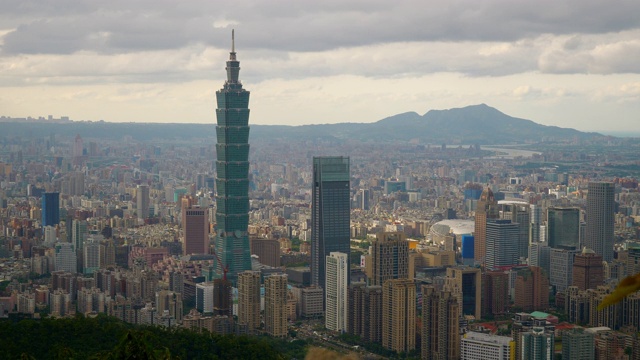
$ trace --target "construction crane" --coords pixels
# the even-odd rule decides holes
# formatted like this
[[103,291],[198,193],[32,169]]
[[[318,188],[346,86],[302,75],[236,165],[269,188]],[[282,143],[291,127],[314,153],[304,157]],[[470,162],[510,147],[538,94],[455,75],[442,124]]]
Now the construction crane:
[[212,249],[212,252],[214,256],[215,256],[221,267],[223,272],[223,280],[226,281],[227,281],[227,274],[229,270],[229,268],[228,264],[226,265],[222,262],[219,256],[216,252],[215,249]]

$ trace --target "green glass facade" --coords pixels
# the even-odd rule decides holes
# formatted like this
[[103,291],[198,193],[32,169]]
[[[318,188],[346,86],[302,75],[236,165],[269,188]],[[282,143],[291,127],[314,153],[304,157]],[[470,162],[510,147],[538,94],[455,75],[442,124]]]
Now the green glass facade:
[[[227,80],[222,89],[216,92],[217,107],[216,111],[217,123],[216,129],[217,139],[216,151],[217,155],[216,167],[217,173],[216,180],[216,231],[215,248],[223,265],[229,267],[228,278],[235,281],[238,273],[247,270],[251,270],[251,262],[248,232],[248,223],[249,199],[248,195],[249,183],[248,175],[249,171],[249,146],[248,142],[249,134],[249,91],[245,90],[238,78],[240,68],[236,56],[235,49],[232,49],[229,59],[226,63]],[[222,274],[220,264],[216,264],[218,274]]]

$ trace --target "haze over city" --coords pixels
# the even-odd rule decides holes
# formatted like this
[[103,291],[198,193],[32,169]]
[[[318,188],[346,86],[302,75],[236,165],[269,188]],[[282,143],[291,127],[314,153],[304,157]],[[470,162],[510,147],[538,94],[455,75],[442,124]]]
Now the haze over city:
[[136,122],[212,123],[217,78],[230,47],[230,29],[235,28],[243,81],[252,91],[252,124],[298,124],[376,121],[395,114],[410,111],[419,112],[486,103],[510,115],[535,121],[542,124],[619,134],[638,124],[640,85],[638,58],[640,54],[640,3],[633,1],[608,2],[571,0],[562,2],[464,1],[373,1],[273,2],[241,1],[229,6],[213,1],[112,1],[108,2],[54,1],[1,2],[0,7],[0,116],[21,117],[52,114],[76,119]]

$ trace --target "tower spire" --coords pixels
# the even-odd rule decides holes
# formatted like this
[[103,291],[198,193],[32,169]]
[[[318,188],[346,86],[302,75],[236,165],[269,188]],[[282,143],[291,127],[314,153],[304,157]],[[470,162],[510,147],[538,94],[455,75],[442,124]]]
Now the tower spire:
[[234,29],[232,29],[232,49],[231,51],[232,53],[235,52],[235,44]]

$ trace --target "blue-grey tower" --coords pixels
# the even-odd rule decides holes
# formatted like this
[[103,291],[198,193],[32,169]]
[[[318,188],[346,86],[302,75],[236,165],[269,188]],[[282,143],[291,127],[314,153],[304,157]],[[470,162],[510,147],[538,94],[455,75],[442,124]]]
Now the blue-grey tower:
[[325,258],[332,252],[339,252],[350,255],[350,161],[349,157],[313,157],[313,178],[311,220],[312,224],[311,233],[311,283],[326,289],[325,264]]
[[41,204],[42,226],[54,226],[60,223],[60,215],[59,196],[59,192],[48,192],[43,194],[41,200]]
[[248,234],[249,202],[248,192],[249,188],[249,157],[249,128],[248,124],[249,116],[248,106],[250,93],[242,87],[239,77],[240,65],[236,58],[234,34],[232,29],[232,47],[229,59],[226,63],[227,79],[222,89],[216,92],[217,106],[216,114],[217,120],[216,132],[217,136],[216,187],[216,229],[215,250],[219,257],[222,264],[217,263],[218,273],[222,275],[222,267],[228,269],[228,279],[235,281],[238,273],[251,269],[251,260]]

